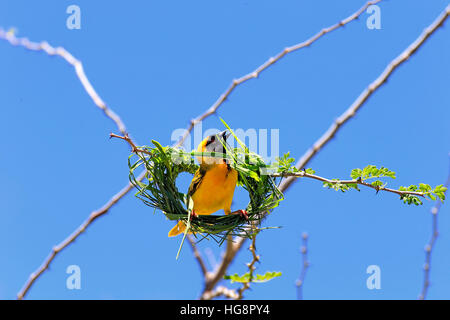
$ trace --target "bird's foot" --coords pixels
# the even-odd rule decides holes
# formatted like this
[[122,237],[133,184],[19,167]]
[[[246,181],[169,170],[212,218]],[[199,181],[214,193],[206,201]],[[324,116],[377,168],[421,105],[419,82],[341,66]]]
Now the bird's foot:
[[191,220],[198,217],[198,215],[194,212],[196,211],[192,211],[190,216],[190,220]]
[[231,213],[232,214],[238,214],[247,221],[249,220],[247,211],[245,210],[238,210]]

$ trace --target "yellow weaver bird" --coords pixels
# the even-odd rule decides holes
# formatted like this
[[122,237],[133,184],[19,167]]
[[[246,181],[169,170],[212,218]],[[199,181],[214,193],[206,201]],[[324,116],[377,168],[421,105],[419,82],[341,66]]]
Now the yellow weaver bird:
[[[198,215],[208,215],[222,209],[227,214],[239,214],[248,220],[247,212],[242,209],[231,213],[231,205],[238,177],[238,173],[222,158],[208,157],[199,156],[197,158],[200,164],[200,168],[196,172],[189,187],[188,196],[193,200],[193,209],[191,215],[194,219]],[[227,153],[221,141],[222,139],[225,143],[230,134],[226,130],[215,135],[208,136],[198,145],[197,152],[214,152]],[[173,237],[185,232],[186,226],[184,222],[180,220],[170,231],[168,236]]]

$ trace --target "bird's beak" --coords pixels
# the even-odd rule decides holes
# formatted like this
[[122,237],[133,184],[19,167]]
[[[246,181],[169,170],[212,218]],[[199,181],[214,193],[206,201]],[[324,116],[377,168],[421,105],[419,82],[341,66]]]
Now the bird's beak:
[[225,130],[221,132],[220,131],[219,135],[225,142],[227,139],[231,134],[232,133],[228,132],[228,130]]

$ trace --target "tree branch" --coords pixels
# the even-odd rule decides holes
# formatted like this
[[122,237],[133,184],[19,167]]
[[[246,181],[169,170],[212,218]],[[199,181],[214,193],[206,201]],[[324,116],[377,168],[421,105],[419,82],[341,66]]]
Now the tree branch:
[[110,138],[116,138],[121,139],[127,142],[131,146],[132,150],[132,152],[137,154],[139,153],[143,153],[151,156],[152,155],[151,152],[148,151],[143,149],[138,148],[129,136],[130,135],[126,134],[123,136],[118,135],[113,133],[110,133]]
[[302,267],[301,272],[299,278],[296,282],[297,290],[297,296],[298,300],[302,300],[303,298],[303,289],[304,281],[306,276],[307,268],[308,270],[310,264],[308,260],[308,246],[307,248],[308,240],[308,234],[303,232],[302,237],[302,244],[301,248],[302,260]]
[[422,192],[406,191],[402,191],[384,187],[380,186],[375,186],[360,179],[344,180],[333,180],[329,179],[313,174],[309,174],[304,171],[298,171],[300,172],[277,173],[270,175],[276,177],[304,177],[313,179],[331,184],[339,184],[348,185],[353,184],[362,185],[373,189],[377,191],[384,191],[394,193],[401,196],[410,195],[425,197],[425,194]]
[[[439,235],[438,226],[438,214],[442,205],[442,201],[438,199],[435,204],[430,210],[432,217],[432,231],[430,240],[425,247],[425,262],[423,267],[424,271],[424,278],[422,290],[419,296],[419,300],[425,300],[427,295],[430,284],[430,276],[431,262],[432,252],[435,246],[435,244]],[[448,188],[450,184],[450,169],[448,175],[447,180],[444,186]],[[443,193],[445,194],[448,189]]]
[[20,46],[32,51],[42,51],[51,56],[59,56],[61,57],[74,68],[76,74],[83,87],[96,106],[102,110],[106,116],[114,122],[121,133],[125,135],[127,132],[126,128],[120,117],[112,110],[105,103],[94,89],[86,75],[81,61],[77,60],[73,55],[62,47],[53,47],[45,41],[39,43],[35,42],[32,42],[26,38],[17,38],[14,34],[14,32],[7,32],[0,27],[0,38],[7,41],[14,46]]
[[243,299],[243,292],[250,288],[250,284],[253,280],[253,275],[256,268],[255,266],[256,262],[259,262],[260,258],[256,253],[256,246],[255,242],[256,240],[256,236],[253,236],[251,245],[250,245],[249,249],[252,254],[252,260],[251,262],[247,264],[247,266],[249,270],[249,277],[248,282],[245,282],[242,287],[238,290],[238,295],[237,299],[239,300]]
[[217,297],[222,296],[226,297],[227,298],[235,300],[239,297],[235,290],[227,288],[223,286],[218,286],[215,290],[211,291],[210,291],[204,296],[204,300],[211,300]]
[[194,257],[197,261],[199,265],[203,275],[206,279],[208,276],[208,270],[204,261],[197,248],[195,241],[192,236],[188,234],[187,237],[192,249]]

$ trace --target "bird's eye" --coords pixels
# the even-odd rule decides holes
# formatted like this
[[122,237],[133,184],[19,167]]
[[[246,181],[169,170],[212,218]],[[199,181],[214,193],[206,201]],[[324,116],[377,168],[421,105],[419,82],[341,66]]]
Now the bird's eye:
[[210,136],[206,144],[206,146],[207,146],[215,141],[215,136]]

